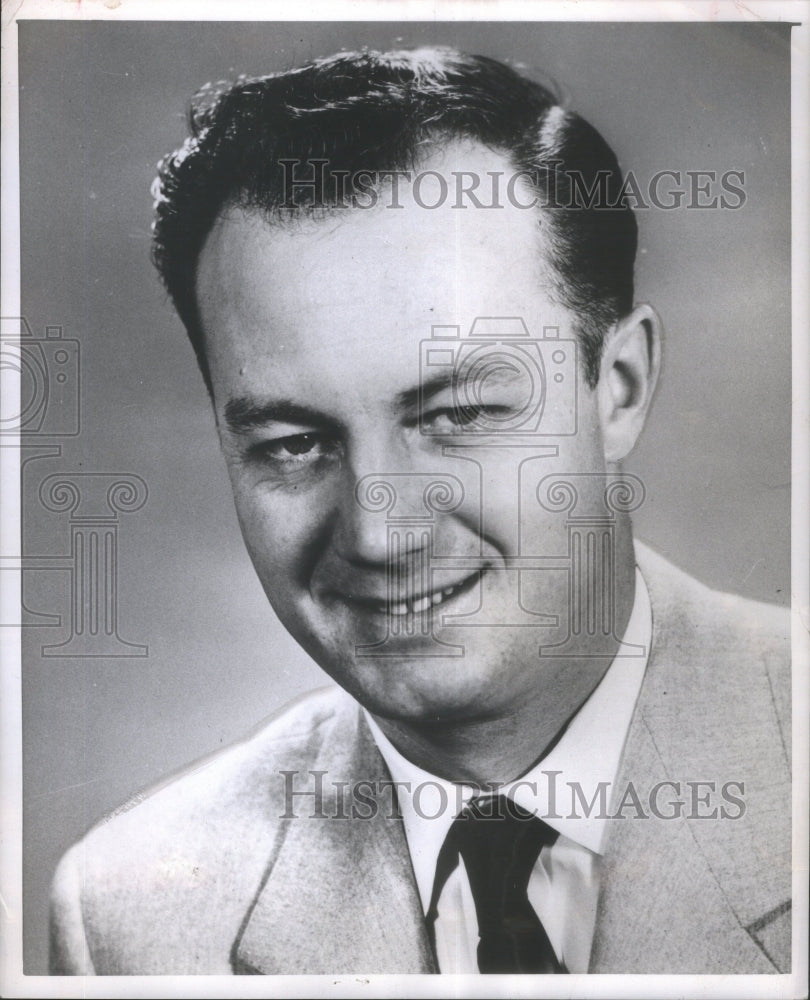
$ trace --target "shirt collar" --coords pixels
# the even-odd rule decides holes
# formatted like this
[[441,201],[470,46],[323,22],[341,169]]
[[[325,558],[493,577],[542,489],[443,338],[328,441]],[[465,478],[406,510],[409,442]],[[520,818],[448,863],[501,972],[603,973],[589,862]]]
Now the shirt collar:
[[[648,591],[641,572],[636,568],[634,605],[620,648],[599,684],[578,712],[552,750],[526,774],[498,790],[528,811],[538,816],[565,837],[597,854],[602,853],[610,804],[629,727],[646,668],[652,633],[652,615]],[[477,791],[473,787],[446,781],[409,762],[391,743],[365,708],[366,720],[395,784],[417,885],[425,912],[429,907],[438,854],[455,817]],[[607,807],[603,811],[599,795],[607,795]]]

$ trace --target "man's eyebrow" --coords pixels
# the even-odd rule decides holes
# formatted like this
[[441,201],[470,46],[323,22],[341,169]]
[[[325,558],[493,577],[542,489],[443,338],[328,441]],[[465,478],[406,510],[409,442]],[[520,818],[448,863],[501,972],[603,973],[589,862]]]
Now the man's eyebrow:
[[249,396],[231,398],[224,407],[224,417],[229,430],[234,433],[245,433],[275,422],[309,425],[317,427],[332,426],[337,422],[314,408],[300,404],[288,399],[259,399]]
[[404,390],[395,396],[395,408],[402,410],[407,410],[416,406],[421,401],[425,401],[445,390],[453,387],[458,382],[453,372],[443,372],[422,380],[418,386]]
[[[440,372],[422,380],[419,386],[405,390],[398,394],[395,400],[396,407],[405,410],[413,408],[421,402],[424,403],[445,390],[454,388],[459,385],[470,381],[462,365],[461,369],[455,368],[448,372]],[[512,365],[503,359],[482,374],[482,369],[477,366],[472,380],[481,380],[490,383],[507,384],[526,375],[526,368],[517,364]]]

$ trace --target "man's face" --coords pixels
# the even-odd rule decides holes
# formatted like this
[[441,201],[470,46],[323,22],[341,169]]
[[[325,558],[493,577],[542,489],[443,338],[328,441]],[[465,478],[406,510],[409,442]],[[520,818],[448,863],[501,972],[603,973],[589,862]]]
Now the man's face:
[[[569,585],[565,515],[538,500],[538,484],[552,474],[605,471],[596,402],[575,362],[573,316],[552,300],[543,246],[545,227],[534,212],[512,207],[452,209],[453,197],[437,210],[424,209],[403,190],[400,209],[346,210],[324,219],[274,227],[255,213],[231,209],[216,224],[200,257],[198,291],[218,423],[244,539],[266,593],[282,623],[327,673],[376,714],[404,721],[501,717],[567,689],[573,706],[594,686],[588,665],[539,656],[539,648],[561,641],[568,633]],[[510,170],[502,156],[467,146],[426,164],[427,169]],[[525,349],[515,322],[494,323],[492,317],[522,318],[532,338]],[[582,496],[600,493],[592,479],[579,480]],[[459,327],[460,338],[439,342],[443,327]],[[542,559],[516,567],[515,556]]]

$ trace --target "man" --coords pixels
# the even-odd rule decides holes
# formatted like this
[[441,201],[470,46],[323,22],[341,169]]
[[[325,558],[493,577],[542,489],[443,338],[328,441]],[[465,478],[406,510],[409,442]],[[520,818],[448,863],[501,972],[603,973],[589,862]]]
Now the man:
[[242,742],[123,808],[70,851],[57,871],[52,902],[52,969],[65,974],[451,972],[771,973],[790,969],[788,620],[774,608],[711,592],[633,540],[629,512],[643,500],[643,485],[619,469],[643,428],[660,367],[659,322],[651,307],[632,304],[636,231],[615,158],[598,133],[539,86],[499,63],[442,49],[413,52],[344,54],[283,74],[241,82],[202,102],[186,145],[163,163],[156,191],[155,261],[194,345],[213,405],[244,539],[271,604],[288,630],[339,686],[301,700]]

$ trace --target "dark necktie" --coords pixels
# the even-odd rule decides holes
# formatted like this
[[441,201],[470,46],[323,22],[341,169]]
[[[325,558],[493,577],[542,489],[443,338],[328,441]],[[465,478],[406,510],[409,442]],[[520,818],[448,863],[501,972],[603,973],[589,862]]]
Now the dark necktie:
[[439,898],[447,880],[462,857],[468,876],[475,905],[479,931],[478,964],[480,973],[566,973],[567,969],[558,960],[546,933],[528,899],[527,890],[530,876],[543,847],[552,845],[559,834],[546,824],[503,796],[485,796],[471,800],[454,822],[440,851],[430,908],[426,920],[432,939]]

